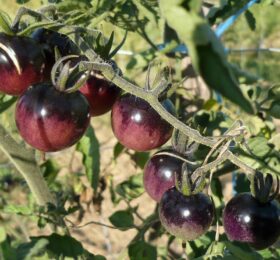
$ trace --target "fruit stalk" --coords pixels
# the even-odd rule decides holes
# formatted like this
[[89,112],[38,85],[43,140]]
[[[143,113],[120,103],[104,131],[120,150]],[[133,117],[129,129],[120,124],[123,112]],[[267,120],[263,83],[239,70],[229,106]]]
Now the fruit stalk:
[[[82,37],[78,37],[74,34],[69,34],[70,29],[65,26],[58,31],[63,34],[68,33],[68,37],[76,44],[92,63],[87,63],[90,69],[93,69],[101,71],[103,76],[110,81],[125,91],[130,93],[147,101],[158,113],[161,117],[171,124],[174,128],[178,130],[187,136],[194,141],[201,144],[205,145],[209,147],[213,147],[217,143],[217,138],[206,137],[201,135],[197,130],[193,129],[182,122],[177,118],[166,110],[160,102],[157,95],[154,94],[158,92],[156,90],[148,91],[135,85],[116,74],[113,68],[110,64],[105,63],[100,57],[96,58],[97,54],[88,45],[83,39]],[[223,157],[229,160],[234,164],[249,174],[254,174],[255,170],[243,162],[236,156],[228,150],[224,152]]]
[[21,146],[8,134],[2,125],[0,125],[0,148],[4,153],[10,160],[23,177],[27,183],[38,204],[44,206],[45,206],[49,203],[56,204],[55,200],[50,191],[41,173],[40,169],[37,164],[35,158],[35,153],[31,150]]
[[[213,147],[219,139],[211,137],[205,137],[200,134],[197,130],[193,129],[182,122],[174,116],[164,109],[164,108],[160,102],[158,94],[156,89],[150,90],[151,91],[139,87],[127,81],[115,72],[113,67],[109,64],[104,62],[86,42],[79,34],[80,28],[59,23],[56,24],[59,33],[66,35],[78,46],[81,51],[89,60],[88,69],[92,69],[99,70],[105,78],[127,92],[128,92],[147,101],[158,113],[161,117],[171,124],[174,128],[180,131],[194,141],[201,144],[205,145],[209,147]],[[247,165],[231,152],[227,149],[222,156],[225,157],[233,163],[239,167],[247,173],[254,174],[255,170]],[[35,13],[40,17],[42,21],[50,22],[51,20],[47,18],[39,12]],[[34,11],[30,10],[28,11],[25,7],[25,14],[29,12],[30,16],[35,16]],[[21,20],[20,19],[20,9],[17,17],[17,21]]]

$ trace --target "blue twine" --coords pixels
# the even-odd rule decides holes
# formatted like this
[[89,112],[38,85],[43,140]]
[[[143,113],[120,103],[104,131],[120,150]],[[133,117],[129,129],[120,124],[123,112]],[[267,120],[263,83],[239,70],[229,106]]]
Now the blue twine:
[[[226,21],[222,23],[216,28],[215,33],[218,37],[221,37],[225,32],[227,30],[231,27],[241,14],[247,10],[252,6],[258,2],[260,0],[252,0],[245,5],[233,15],[229,17]],[[184,44],[181,44],[172,50],[172,52],[188,53],[188,49],[187,48]],[[161,50],[165,48],[166,44],[161,44],[157,46],[159,50]],[[225,49],[226,52],[229,52],[227,51],[229,50]]]
[[215,31],[215,32],[218,37],[221,37],[225,31],[229,29],[242,13],[249,9],[252,6],[258,2],[260,0],[252,0],[249,2],[242,8],[233,15],[230,17],[224,22],[219,25]]

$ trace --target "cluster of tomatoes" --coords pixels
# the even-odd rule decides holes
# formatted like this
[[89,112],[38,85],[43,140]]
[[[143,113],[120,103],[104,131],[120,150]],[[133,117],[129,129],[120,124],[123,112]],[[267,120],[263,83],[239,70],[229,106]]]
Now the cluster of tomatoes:
[[[118,87],[104,79],[101,73],[96,72],[92,74],[83,86],[77,91],[69,93],[51,83],[50,78],[50,71],[55,62],[54,48],[57,47],[61,55],[65,56],[76,52],[75,47],[68,38],[57,33],[43,29],[38,29],[29,37],[10,36],[0,33],[0,91],[7,94],[18,96],[15,115],[17,127],[21,136],[29,145],[43,152],[59,151],[74,144],[83,136],[90,122],[90,116],[98,116],[112,110],[111,119],[113,132],[121,144],[128,148],[138,151],[146,151],[160,147],[171,138],[173,127],[162,119],[154,109],[145,101],[129,94],[120,95],[121,91]],[[167,231],[185,241],[194,240],[208,230],[214,219],[214,206],[212,200],[202,192],[185,196],[175,186],[175,177],[181,174],[184,155],[173,156],[176,152],[172,150],[163,150],[153,155],[145,166],[144,177],[144,186],[147,192],[155,201],[159,202],[159,218]],[[280,219],[279,208],[273,200],[261,203],[250,194],[245,193],[236,196],[227,204],[224,211],[223,220],[225,231],[229,239],[248,243],[257,249],[263,249],[273,244],[278,238],[280,234]],[[170,114],[175,114],[173,104],[167,99],[161,103]]]
[[61,55],[65,56],[76,52],[74,45],[68,38],[57,33],[43,29],[38,29],[29,37],[12,36],[0,33],[0,72],[1,78],[0,87],[0,91],[10,95],[19,96],[17,102],[15,115],[16,119],[16,124],[20,134],[25,141],[33,147],[41,151],[48,152],[52,152],[61,150],[70,146],[77,142],[84,134],[90,122],[90,116],[97,116],[105,113],[109,111],[120,93],[120,89],[106,81],[101,75],[97,74],[92,75],[80,89],[81,90],[71,93],[67,93],[51,83],[50,76],[50,72],[55,62],[55,57],[54,48],[57,47]]
[[[1,77],[0,88],[1,92],[11,95],[19,96],[16,107],[16,124],[23,139],[31,146],[43,152],[52,152],[62,150],[76,143],[84,134],[89,124],[90,116],[98,116],[112,110],[112,128],[119,141],[127,147],[139,151],[144,151],[159,147],[167,141],[172,135],[172,127],[155,112],[148,103],[131,95],[120,96],[121,91],[118,87],[104,79],[101,73],[95,72],[91,75],[83,86],[78,91],[70,93],[51,83],[50,78],[50,71],[55,62],[54,47],[58,48],[60,54],[64,56],[78,53],[74,45],[67,37],[55,32],[43,29],[38,29],[30,37],[10,36],[3,33],[0,34],[0,73]],[[169,111],[173,111],[172,104],[168,100],[163,103]]]
[[[180,176],[184,161],[181,159],[185,156],[173,150],[165,149],[154,154],[146,164],[144,172],[144,185],[145,189],[152,199],[159,203],[159,216],[162,224],[168,232],[185,241],[194,240],[203,234],[208,230],[214,219],[214,205],[211,199],[206,195],[202,193],[196,193],[185,197],[175,186],[176,182],[176,176]],[[262,202],[249,193],[241,193],[232,198],[227,204],[224,210],[223,217],[223,224],[226,235],[231,240],[247,243],[256,249],[259,250],[269,247],[276,242],[280,235],[280,210],[276,201],[272,199]]]

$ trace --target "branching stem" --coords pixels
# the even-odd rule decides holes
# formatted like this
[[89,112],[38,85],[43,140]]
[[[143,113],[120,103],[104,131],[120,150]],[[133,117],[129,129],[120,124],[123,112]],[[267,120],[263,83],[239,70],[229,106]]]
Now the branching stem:
[[[100,57],[96,53],[84,39],[79,32],[84,31],[84,29],[73,26],[66,25],[62,23],[56,22],[53,27],[59,32],[68,36],[88,59],[89,61],[87,65],[89,70],[99,70],[104,76],[104,77],[125,91],[145,100],[157,111],[159,115],[174,127],[192,140],[198,143],[212,148],[220,139],[226,137],[206,137],[201,135],[197,130],[193,129],[182,122],[177,118],[171,114],[164,108],[159,99],[160,95],[159,90],[165,89],[164,82],[166,85],[170,82],[166,82],[161,81],[160,87],[149,90],[135,85],[121,77],[114,69],[112,65],[107,63]],[[40,169],[36,168],[28,168],[20,167],[18,168],[19,162],[16,162],[15,165],[19,170],[27,182],[38,203],[44,205],[50,202],[53,203],[54,199],[49,190],[43,178],[40,174]],[[215,167],[226,160],[229,160],[247,173],[255,173],[255,170],[244,163],[235,155],[227,149],[223,154],[213,162],[207,164],[202,167],[197,169],[197,172],[206,170]],[[45,16],[42,11],[37,12],[24,7],[20,8],[12,27],[17,31],[20,20],[23,15],[30,15],[37,18],[42,21],[49,22],[53,22],[50,18]],[[0,129],[0,148],[6,147],[6,148],[10,146],[17,150],[18,146],[5,131],[1,126]],[[11,153],[6,153],[11,160],[15,159],[10,155],[14,153],[11,149]],[[36,163],[32,161],[32,165],[36,165]]]

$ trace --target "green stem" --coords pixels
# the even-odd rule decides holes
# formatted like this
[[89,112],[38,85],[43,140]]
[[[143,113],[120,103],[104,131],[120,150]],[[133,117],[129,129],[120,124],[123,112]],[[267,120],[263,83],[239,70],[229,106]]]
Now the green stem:
[[[197,130],[193,129],[182,122],[177,118],[168,112],[163,106],[159,100],[159,96],[155,94],[157,89],[149,91],[147,89],[141,88],[127,81],[123,78],[115,73],[113,67],[102,60],[79,34],[80,29],[74,26],[68,26],[58,22],[56,26],[58,32],[66,35],[75,43],[92,64],[91,64],[91,69],[95,69],[101,71],[105,78],[113,83],[125,91],[145,100],[158,112],[158,114],[175,128],[197,143],[202,144],[209,147],[213,147],[219,139],[212,137],[206,137],[201,135]],[[248,173],[255,173],[255,170],[244,163],[236,156],[228,150],[223,153],[222,163],[227,159]],[[30,176],[27,170],[24,175],[26,179],[28,179],[32,188],[37,194],[36,196],[40,197],[40,201],[44,199],[41,197],[42,193],[33,186],[36,181],[30,180]],[[43,21],[49,22],[51,20],[40,13],[29,10],[31,15],[39,17]],[[28,13],[25,7],[25,11],[18,15],[15,23],[18,24],[21,15]]]
[[4,153],[8,157],[15,167],[21,174],[26,181],[30,189],[36,200],[39,205],[45,206],[49,203],[56,204],[56,202],[53,196],[49,190],[47,184],[42,176],[41,171],[35,159],[35,153],[33,150],[27,149],[19,145],[5,130],[1,124],[0,126],[0,148]]

